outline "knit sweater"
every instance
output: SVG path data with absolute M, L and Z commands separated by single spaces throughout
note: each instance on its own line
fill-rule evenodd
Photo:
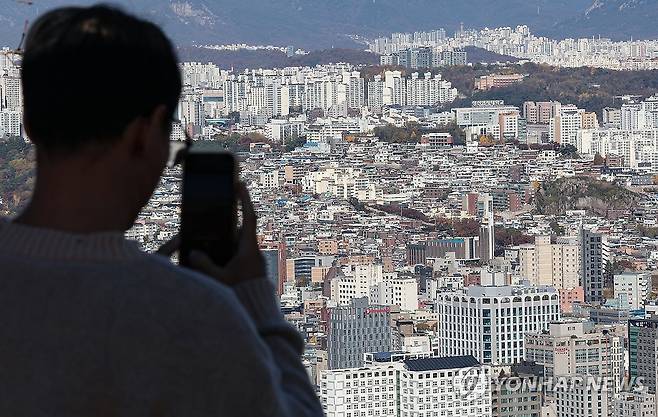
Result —
M 119 233 L 77 235 L 20 225 L 0 220 L 0 416 L 283 416 L 297 417 L 322 415 L 321 407 L 300 359 L 303 347 L 301 337 L 282 317 L 271 283 L 262 278 L 228 287 L 196 272 L 173 265 L 166 257 L 145 253 Z

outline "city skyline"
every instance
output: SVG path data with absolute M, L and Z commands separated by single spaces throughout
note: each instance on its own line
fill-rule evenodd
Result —
M 470 30 L 466 24 L 452 36 L 445 30 L 398 32 L 368 39 L 368 49 L 377 56 L 374 63 L 333 62 L 233 70 L 203 60 L 180 60 L 182 91 L 173 113 L 171 141 L 192 140 L 194 148 L 232 152 L 240 166 L 240 178 L 250 191 L 257 215 L 256 240 L 281 311 L 304 340 L 303 365 L 328 417 L 439 417 L 479 415 L 489 417 L 656 417 L 658 404 L 658 40 L 615 41 L 601 38 L 555 39 L 534 35 L 527 25 Z M 26 206 L 34 181 L 34 149 L 24 127 L 20 53 L 5 48 L 0 56 L 0 215 L 12 218 Z M 125 237 L 151 254 L 177 235 L 180 226 L 182 166 L 166 167 L 159 184 Z M 299 45 L 244 43 L 207 43 L 203 49 L 225 52 L 276 53 L 293 60 L 311 54 Z M 483 64 L 473 61 L 477 51 L 469 46 L 521 61 Z

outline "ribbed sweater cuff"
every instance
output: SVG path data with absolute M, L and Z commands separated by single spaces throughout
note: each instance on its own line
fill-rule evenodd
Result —
M 266 279 L 254 279 L 237 284 L 232 287 L 238 298 L 248 312 L 259 327 L 267 324 L 271 324 L 283 320 L 283 317 L 276 297 L 274 288 L 271 282 Z

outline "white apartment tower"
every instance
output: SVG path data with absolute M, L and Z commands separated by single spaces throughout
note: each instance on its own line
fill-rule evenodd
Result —
M 649 295 L 652 289 L 651 280 L 651 274 L 647 272 L 642 272 L 638 273 L 625 273 L 614 275 L 614 294 L 615 298 L 619 303 L 620 307 L 631 310 L 635 310 L 643 308 L 644 302 Z
M 551 141 L 556 142 L 562 145 L 577 145 L 577 133 L 583 126 L 583 116 L 585 112 L 583 109 L 580 109 L 573 105 L 564 105 L 559 108 L 555 117 L 551 119 L 550 124 L 549 137 Z

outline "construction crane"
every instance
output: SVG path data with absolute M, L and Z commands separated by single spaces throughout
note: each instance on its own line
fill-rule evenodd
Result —
M 0 55 L 4 55 L 11 63 L 15 67 L 20 70 L 21 64 L 21 58 L 23 54 L 23 45 L 26 35 L 29 22 L 30 21 L 26 20 L 24 26 L 18 46 L 14 49 L 4 49 L 0 50 Z
M 12 64 L 16 68 L 20 69 L 21 63 L 20 58 L 23 54 L 23 46 L 27 32 L 29 24 L 29 20 L 26 19 L 23 28 L 18 46 L 14 49 L 4 49 L 0 50 L 0 55 L 4 55 Z M 31 6 L 35 3 L 31 0 L 15 0 L 17 3 L 28 6 Z

